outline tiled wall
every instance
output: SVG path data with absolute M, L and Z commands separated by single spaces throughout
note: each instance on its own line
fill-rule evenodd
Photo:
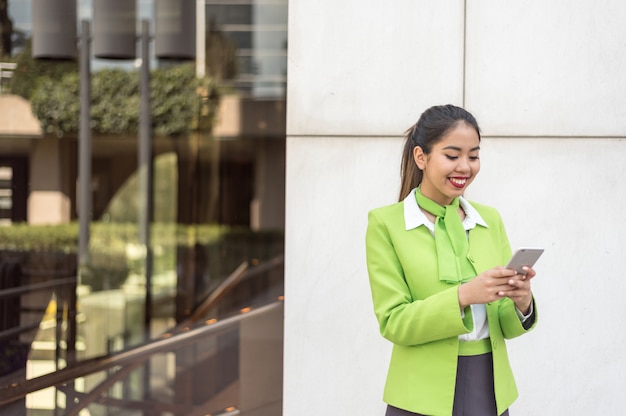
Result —
M 294 0 L 290 2 L 287 169 L 286 280 L 284 415 L 307 416 L 330 414 L 383 415 L 382 390 L 391 346 L 379 336 L 371 305 L 365 262 L 364 238 L 368 209 L 396 201 L 398 191 L 402 134 L 429 105 L 449 103 L 465 106 L 476 115 L 484 133 L 481 154 L 482 171 L 467 193 L 469 198 L 497 207 L 505 219 L 512 246 L 541 244 L 546 250 L 533 285 L 539 304 L 540 325 L 534 333 L 507 343 L 521 394 L 511 411 L 521 415 L 562 414 L 619 414 L 619 378 L 626 368 L 626 357 L 620 351 L 626 335 L 614 322 L 624 315 L 622 295 L 626 286 L 621 265 L 626 224 L 622 214 L 626 193 L 620 179 L 625 176 L 626 134 L 626 25 L 626 3 L 615 0 L 601 3 L 555 0 L 542 2 L 462 1 L 366 1 Z

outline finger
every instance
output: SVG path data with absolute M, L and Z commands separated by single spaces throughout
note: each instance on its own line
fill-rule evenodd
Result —
M 506 286 L 500 286 L 496 288 L 500 292 L 506 292 L 507 297 L 512 293 L 518 294 L 524 292 L 530 292 L 530 286 L 527 281 L 509 281 Z
M 536 273 L 533 268 L 526 266 L 524 266 L 523 269 L 525 272 L 527 280 L 528 279 L 532 279 L 536 274 Z
M 515 286 L 509 285 L 504 285 L 497 288 L 497 293 L 498 295 L 503 297 L 505 296 L 509 296 L 516 293 L 520 291 L 520 289 Z
M 496 279 L 508 279 L 516 275 L 516 271 L 511 269 L 497 269 L 499 270 L 494 270 L 494 272 L 490 276 Z
M 517 275 L 510 279 L 509 278 L 508 284 L 517 288 L 530 287 L 530 281 L 525 279 L 523 275 Z
M 496 294 L 499 299 L 508 298 L 506 297 L 512 298 L 513 294 L 505 291 L 501 291 Z
M 504 292 L 499 292 L 498 295 L 503 297 L 507 297 L 515 301 L 519 300 L 524 299 L 527 297 L 529 292 L 524 290 L 512 290 L 514 291 Z
M 517 289 L 517 287 L 515 284 L 511 284 L 511 280 L 500 279 L 499 280 L 495 280 L 491 287 L 497 291 L 507 291 Z

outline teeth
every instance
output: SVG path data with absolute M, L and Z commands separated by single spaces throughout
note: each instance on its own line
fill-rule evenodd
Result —
M 464 179 L 450 178 L 451 182 L 458 185 L 464 185 L 467 181 L 467 179 Z

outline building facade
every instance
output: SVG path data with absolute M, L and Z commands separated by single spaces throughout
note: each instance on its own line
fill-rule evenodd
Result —
M 621 349 L 624 336 L 617 323 L 624 310 L 621 298 L 624 286 L 619 267 L 626 226 L 620 213 L 626 194 L 618 182 L 625 172 L 626 80 L 622 69 L 626 63 L 625 28 L 626 7 L 622 2 L 552 1 L 543 2 L 471 1 L 290 1 L 287 167 L 286 277 L 284 415 L 303 416 L 326 414 L 383 415 L 382 391 L 391 347 L 377 332 L 365 265 L 364 240 L 368 210 L 397 201 L 403 134 L 430 105 L 450 103 L 467 107 L 477 118 L 482 129 L 481 172 L 468 190 L 468 198 L 496 207 L 503 216 L 512 246 L 539 245 L 547 249 L 535 268 L 538 273 L 532 283 L 540 310 L 537 330 L 507 344 L 521 395 L 510 411 L 519 415 L 569 414 L 573 415 L 621 413 L 619 381 L 626 365 Z
M 498 208 L 504 219 L 512 246 L 538 245 L 545 248 L 533 285 L 539 308 L 539 326 L 531 334 L 507 343 L 521 395 L 510 411 L 516 414 L 620 414 L 621 375 L 626 365 L 621 349 L 624 336 L 620 328 L 622 282 L 619 264 L 626 224 L 620 217 L 626 195 L 618 183 L 625 169 L 626 96 L 624 2 L 551 1 L 536 3 L 445 1 L 289 1 L 287 27 L 284 2 L 281 23 L 267 19 L 267 34 L 249 34 L 252 1 L 205 1 L 207 28 L 207 58 L 213 53 L 223 57 L 216 66 L 210 58 L 204 66 L 239 94 L 222 96 L 213 135 L 193 135 L 174 144 L 155 139 L 155 154 L 164 156 L 154 179 L 166 189 L 176 188 L 176 195 L 165 199 L 180 224 L 243 225 L 250 230 L 280 231 L 243 238 L 237 233 L 222 234 L 214 228 L 185 227 L 174 255 L 161 257 L 154 283 L 152 341 L 144 345 L 146 300 L 142 250 L 133 228 L 125 235 L 123 269 L 91 287 L 77 286 L 81 308 L 72 310 L 71 294 L 56 292 L 28 298 L 28 307 L 49 319 L 20 316 L 19 324 L 37 328 L 23 337 L 42 336 L 24 358 L 24 374 L 3 373 L 3 385 L 34 390 L 23 397 L 14 389 L 0 389 L 3 411 L 28 409 L 33 414 L 53 414 L 54 408 L 98 414 L 123 409 L 130 414 L 225 414 L 310 416 L 324 414 L 384 415 L 382 390 L 391 347 L 377 332 L 365 268 L 364 238 L 368 209 L 397 201 L 403 132 L 431 105 L 450 103 L 463 106 L 476 116 L 482 128 L 481 171 L 466 197 Z M 94 166 L 94 176 L 109 181 L 108 189 L 121 188 L 133 174 L 136 142 L 120 144 L 118 140 L 105 151 L 94 145 L 94 155 L 109 153 L 108 168 Z M 30 156 L 45 138 L 35 128 L 25 141 L 3 136 L 2 157 L 20 157 L 31 177 L 47 155 L 63 154 L 59 148 Z M 55 190 L 57 222 L 77 218 L 72 202 L 76 171 L 67 182 L 70 190 Z M 75 352 L 56 345 L 56 331 L 63 326 L 63 315 L 77 314 Z M 2 217 L 7 224 L 8 177 L 18 176 L 12 165 L 1 162 L 0 173 Z M 95 360 L 77 376 L 67 375 L 65 362 L 74 354 Z M 76 380 L 67 387 L 37 391 L 31 379 L 37 373 L 47 382 Z M 212 294 L 218 286 L 231 296 L 194 298 L 206 282 Z M 280 51 L 251 50 L 256 38 L 260 44 L 282 44 Z M 170 172 L 173 164 L 190 179 L 182 187 Z M 282 287 L 281 232 L 284 215 L 284 293 Z M 15 321 L 3 321 L 2 335 L 9 337 Z M 89 2 L 80 2 L 79 16 L 89 18 Z M 281 113 L 286 119 L 286 133 L 279 130 Z M 135 208 L 123 204 L 117 212 L 134 212 Z M 15 307 L 3 293 L 3 308 Z M 262 297 L 257 309 L 244 306 Z M 13 0 L 11 4 L 29 6 L 26 0 Z M 111 255 L 98 261 L 117 264 Z M 34 185 L 23 199 L 34 197 Z M 150 10 L 142 0 L 139 10 Z M 107 248 L 113 240 L 100 239 Z

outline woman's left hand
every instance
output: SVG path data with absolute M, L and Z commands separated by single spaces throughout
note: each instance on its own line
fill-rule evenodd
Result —
M 516 274 L 510 278 L 508 284 L 514 288 L 514 289 L 501 292 L 500 295 L 509 297 L 513 300 L 519 310 L 525 315 L 529 313 L 532 300 L 531 284 L 530 281 L 537 273 L 530 267 L 524 267 L 525 274 Z

